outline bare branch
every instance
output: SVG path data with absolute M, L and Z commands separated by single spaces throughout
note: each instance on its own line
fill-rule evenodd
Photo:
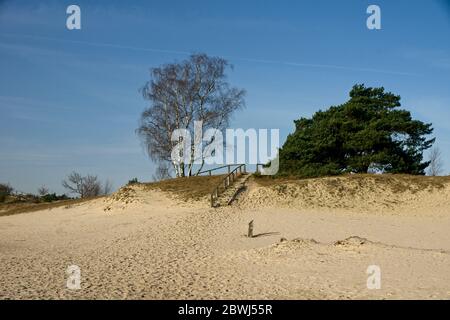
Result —
M 162 163 L 160 163 L 156 169 L 155 173 L 153 176 L 153 180 L 156 181 L 160 181 L 168 179 L 172 178 L 171 177 L 170 172 L 170 168 L 168 163 L 166 162 Z
M 428 174 L 431 176 L 438 176 L 442 174 L 443 170 L 443 162 L 441 153 L 440 149 L 436 146 L 430 150 L 430 154 L 429 159 L 430 162 L 428 170 Z
M 38 189 L 38 193 L 40 196 L 44 196 L 48 194 L 49 193 L 49 189 L 47 187 L 43 186 L 42 186 Z
M 80 174 L 74 171 L 68 176 L 66 180 L 63 180 L 62 184 L 69 192 L 77 194 L 82 198 L 98 196 L 102 194 L 106 194 L 106 191 L 110 192 L 112 188 L 111 182 L 107 181 L 103 187 L 100 181 L 97 176 L 92 175 L 88 175 L 84 177 Z

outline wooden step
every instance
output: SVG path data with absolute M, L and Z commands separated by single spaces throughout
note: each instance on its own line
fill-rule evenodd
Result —
M 236 198 L 236 196 L 242 192 L 245 188 L 245 184 L 250 175 L 246 173 L 247 174 L 243 174 L 237 179 L 235 181 L 231 187 L 223 192 L 219 197 L 217 203 L 218 206 L 227 206 L 232 204 Z

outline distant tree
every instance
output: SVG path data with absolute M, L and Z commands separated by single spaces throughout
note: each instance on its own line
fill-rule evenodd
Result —
M 15 188 L 11 187 L 9 183 L 0 183 L 0 202 L 4 202 L 7 196 L 9 196 L 13 193 L 14 189 Z
M 83 177 L 78 173 L 74 171 L 68 176 L 66 180 L 63 180 L 62 184 L 64 188 L 65 188 L 70 191 L 69 192 L 77 194 L 82 198 L 84 197 Z
M 87 175 L 87 176 L 83 178 L 83 186 L 84 196 L 87 197 L 92 197 L 100 195 L 102 191 L 102 186 L 97 176 L 89 175 Z
M 88 175 L 84 177 L 80 174 L 75 171 L 68 175 L 67 179 L 62 182 L 63 187 L 70 191 L 72 193 L 78 194 L 82 198 L 98 196 L 102 193 L 102 186 L 97 176 L 92 175 Z
M 7 195 L 11 195 L 13 193 L 14 189 L 9 183 L 0 183 L 0 192 L 5 194 Z
M 160 181 L 172 178 L 171 174 L 170 173 L 170 167 L 166 164 L 168 163 L 160 163 L 157 167 L 153 176 L 153 181 Z
M 103 186 L 102 190 L 103 188 L 102 194 L 104 195 L 108 195 L 112 192 L 113 188 L 113 186 L 112 182 L 107 179 L 104 183 Z
M 226 128 L 233 113 L 237 110 L 244 107 L 244 99 L 245 91 L 237 88 L 231 88 L 226 79 L 225 69 L 230 65 L 223 58 L 211 57 L 204 54 L 194 54 L 189 59 L 178 63 L 166 64 L 151 70 L 151 80 L 141 89 L 144 99 L 150 100 L 150 107 L 142 113 L 140 127 L 136 130 L 145 145 L 151 159 L 159 163 L 166 163 L 173 167 L 174 174 L 178 177 L 194 175 L 193 168 L 194 162 L 201 162 L 197 174 L 201 169 L 204 163 L 204 155 L 197 156 L 194 152 L 194 138 L 192 139 L 190 151 L 190 160 L 178 162 L 171 159 L 171 152 L 180 141 L 172 141 L 172 133 L 178 129 L 186 129 L 194 136 L 194 121 L 201 121 L 203 132 L 211 128 L 222 131 Z M 213 142 L 212 140 L 203 143 L 204 147 Z
M 47 187 L 43 186 L 42 186 L 38 189 L 38 193 L 41 197 L 46 195 L 49 194 L 49 189 Z
M 429 161 L 428 174 L 431 176 L 438 176 L 442 174 L 443 172 L 443 164 L 442 157 L 440 149 L 436 146 L 430 150 Z
M 430 162 L 423 162 L 423 151 L 430 148 L 435 139 L 426 139 L 433 131 L 431 124 L 427 124 L 417 120 L 413 120 L 409 111 L 400 109 L 400 97 L 389 92 L 385 92 L 383 88 L 367 88 L 363 85 L 355 85 L 350 92 L 350 100 L 340 106 L 333 106 L 325 111 L 317 111 L 311 119 L 303 118 L 295 121 L 295 132 L 289 135 L 280 152 L 280 174 L 289 174 L 307 177 L 338 174 L 346 172 L 367 173 L 369 168 L 374 171 L 397 173 L 404 173 L 422 175 Z

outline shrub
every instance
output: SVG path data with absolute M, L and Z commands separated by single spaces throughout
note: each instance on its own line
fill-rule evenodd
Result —
M 14 190 L 9 184 L 5 184 L 1 183 L 0 186 L 0 202 L 4 202 L 5 201 L 7 196 L 11 195 Z
M 139 183 L 138 179 L 136 178 L 134 178 L 128 181 L 128 185 L 131 185 Z
M 66 200 L 70 199 L 69 197 L 64 194 L 60 195 L 56 195 L 56 193 L 51 193 L 53 194 L 47 194 L 43 196 L 40 197 L 41 201 L 46 202 L 50 202 L 62 200 Z

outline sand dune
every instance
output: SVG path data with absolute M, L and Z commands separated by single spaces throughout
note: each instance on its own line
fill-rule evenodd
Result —
M 398 185 L 375 183 L 365 176 L 366 181 L 309 181 L 307 186 L 287 182 L 266 184 L 252 180 L 233 206 L 214 209 L 209 207 L 207 197 L 187 202 L 173 194 L 138 185 L 124 189 L 108 198 L 47 210 L 0 217 L 0 299 L 38 299 L 154 299 L 205 298 L 344 299 L 450 298 L 450 237 L 449 186 L 446 182 L 429 184 L 407 182 L 412 187 L 402 188 Z M 81 268 L 81 290 L 68 290 L 66 268 L 73 263 Z M 368 265 L 378 265 L 381 269 L 381 289 L 369 290 L 366 285 Z M 255 238 L 246 238 L 247 222 L 255 220 Z
M 356 175 L 350 176 L 297 180 L 290 180 L 254 179 L 250 181 L 249 189 L 246 196 L 242 198 L 241 205 L 246 208 L 265 207 L 279 207 L 305 209 L 339 209 L 375 213 L 380 212 L 384 214 L 390 212 L 398 214 L 403 213 L 410 215 L 423 214 L 448 214 L 450 205 L 450 177 L 418 177 L 403 175 Z

